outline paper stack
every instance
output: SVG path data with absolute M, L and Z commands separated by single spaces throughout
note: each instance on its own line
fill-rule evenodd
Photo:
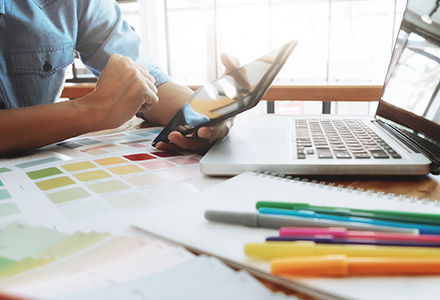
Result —
M 281 294 L 274 294 L 246 272 L 236 272 L 214 258 L 203 256 L 198 257 L 180 247 L 172 246 L 159 241 L 148 241 L 142 238 L 111 235 L 107 233 L 89 232 L 78 232 L 71 234 L 66 234 L 46 228 L 14 223 L 0 229 L 0 291 L 29 299 L 137 299 L 223 299 L 227 298 L 240 299 L 294 299 Z

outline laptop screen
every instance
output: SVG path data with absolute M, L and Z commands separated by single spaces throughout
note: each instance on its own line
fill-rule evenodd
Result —
M 438 1 L 434 0 L 409 0 L 407 6 L 398 35 L 383 89 L 376 117 L 386 123 L 391 123 L 396 127 L 417 140 L 420 140 L 422 145 L 427 145 L 431 152 L 436 156 L 440 153 L 440 37 L 440 11 Z

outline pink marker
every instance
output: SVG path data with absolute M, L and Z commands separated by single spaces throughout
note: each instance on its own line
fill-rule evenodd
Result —
M 294 228 L 286 227 L 284 228 L 280 228 L 279 232 L 279 236 L 298 236 L 325 235 L 330 235 L 336 237 L 346 237 L 348 232 L 347 229 L 343 228 L 308 228 L 302 227 Z
M 347 238 L 370 239 L 382 240 L 397 241 L 406 241 L 429 242 L 440 242 L 440 235 L 430 235 L 424 234 L 420 235 L 407 233 L 391 233 L 381 232 L 359 231 L 349 231 L 344 228 L 281 228 L 279 231 L 279 236 L 329 236 L 341 238 L 342 237 Z

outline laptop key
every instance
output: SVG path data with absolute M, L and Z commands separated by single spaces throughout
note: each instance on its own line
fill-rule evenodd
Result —
M 318 148 L 328 148 L 329 144 L 328 146 L 328 143 L 324 142 L 315 142 L 315 147 Z
M 365 149 L 364 148 L 359 146 L 360 147 L 349 147 L 351 146 L 347 147 L 352 151 L 350 152 L 365 152 Z
M 316 149 L 318 157 L 318 158 L 323 159 L 333 158 L 333 156 L 331 150 L 328 148 L 318 148 Z
M 302 143 L 297 143 L 297 146 L 300 147 L 312 147 L 312 144 L 311 143 L 307 143 L 301 142 Z
M 314 154 L 314 150 L 312 149 L 307 149 L 306 151 L 306 155 L 307 154 L 311 155 Z
M 296 137 L 299 138 L 309 138 L 309 133 L 307 128 L 299 127 L 297 127 L 296 130 Z
M 306 157 L 306 156 L 304 152 L 297 152 L 297 158 L 300 159 L 305 159 Z
M 385 151 L 381 150 L 371 150 L 370 152 L 374 158 L 389 158 L 389 156 L 387 155 Z
M 353 153 L 353 156 L 357 159 L 367 159 L 371 158 L 370 155 L 366 152 L 361 152 L 357 153 Z
M 311 141 L 311 139 L 309 138 L 298 138 L 295 140 L 299 143 L 301 142 L 310 143 Z
M 334 150 L 334 155 L 335 153 L 336 158 L 343 159 L 350 159 L 351 157 L 351 156 L 348 151 L 340 150 Z

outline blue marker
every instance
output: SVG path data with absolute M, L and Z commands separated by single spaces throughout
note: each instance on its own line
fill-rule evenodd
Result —
M 413 223 L 396 222 L 392 221 L 387 221 L 375 219 L 356 217 L 348 217 L 332 215 L 320 214 L 316 213 L 312 211 L 307 211 L 299 210 L 301 211 L 281 209 L 264 208 L 260 208 L 259 211 L 261 214 L 282 215 L 296 217 L 311 218 L 315 218 L 325 220 L 330 220 L 344 222 L 353 222 L 374 225 L 379 226 L 383 226 L 403 228 L 414 228 L 418 229 L 420 234 L 440 234 L 440 226 L 429 225 Z

